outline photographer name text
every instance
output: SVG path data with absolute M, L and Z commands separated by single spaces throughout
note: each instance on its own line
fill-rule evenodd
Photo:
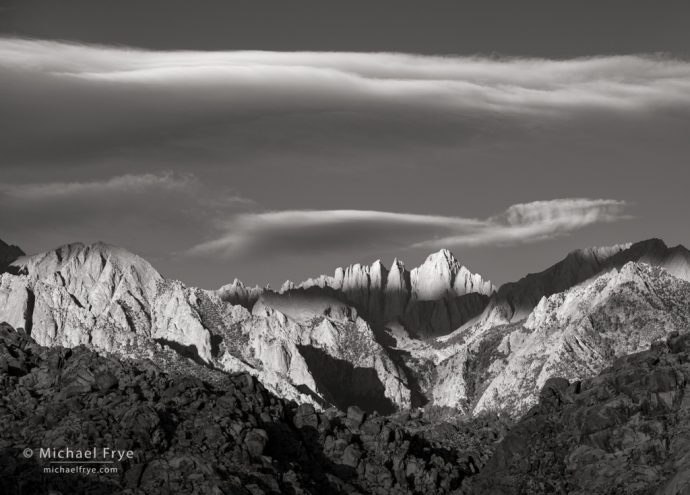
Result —
M 113 449 L 109 447 L 104 447 L 100 448 L 94 447 L 89 449 L 79 449 L 63 448 L 59 449 L 53 448 L 39 448 L 39 459 L 54 460 L 52 461 L 81 460 L 108 461 L 122 461 L 135 458 L 133 450 L 125 450 Z

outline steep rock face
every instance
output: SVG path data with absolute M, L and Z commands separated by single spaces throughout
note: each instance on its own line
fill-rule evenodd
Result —
M 516 321 L 526 318 L 542 297 L 564 291 L 597 275 L 614 268 L 619 268 L 631 261 L 638 261 L 661 267 L 677 277 L 690 281 L 690 251 L 680 245 L 669 249 L 661 239 L 650 239 L 641 242 L 605 247 L 598 247 L 579 249 L 570 253 L 561 261 L 539 273 L 528 275 L 517 282 L 507 283 L 501 286 L 483 313 L 479 324 L 485 328 Z
M 477 477 L 462 487 L 468 492 L 498 495 L 564 493 L 577 495 L 630 494 L 651 494 L 668 495 L 686 493 L 690 490 L 690 387 L 690 335 L 669 334 L 667 341 L 655 343 L 649 350 L 619 358 L 594 378 L 572 382 L 561 378 L 548 380 L 541 391 L 539 403 L 517 423 L 497 447 L 493 456 Z
M 7 273 L 0 275 L 0 320 L 6 322 L 16 328 L 25 328 L 29 331 L 31 331 L 33 310 L 33 294 L 30 290 L 27 281 L 25 277 L 11 275 Z
M 161 340 L 165 342 L 174 342 L 180 345 L 192 347 L 201 359 L 207 362 L 212 360 L 211 334 L 207 325 L 204 324 L 204 308 L 203 303 L 208 301 L 204 292 L 193 288 L 188 288 L 178 281 L 167 281 L 160 285 L 151 309 L 152 329 L 151 337 L 155 340 Z
M 455 354 L 439 364 L 437 383 L 434 390 L 435 404 L 462 408 L 475 414 L 491 411 L 503 411 L 515 416 L 520 415 L 536 402 L 539 390 L 550 377 L 559 376 L 569 379 L 581 379 L 595 375 L 618 357 L 638 351 L 674 331 L 687 332 L 690 319 L 690 283 L 673 276 L 661 268 L 630 262 L 619 270 L 614 269 L 584 284 L 543 299 L 524 322 L 498 326 L 468 338 Z
M 388 322 L 392 321 L 404 312 L 408 302 L 411 288 L 410 285 L 409 273 L 405 268 L 404 264 L 396 258 L 393 262 L 387 278 L 385 282 L 385 287 L 383 296 L 384 300 L 384 306 L 383 321 Z
M 396 258 L 389 270 L 378 260 L 370 266 L 357 264 L 337 269 L 332 277 L 324 276 L 307 280 L 298 286 L 303 288 L 316 287 L 332 289 L 342 294 L 346 301 L 355 306 L 368 321 L 377 326 L 381 326 L 398 321 L 406 327 L 410 334 L 425 338 L 440 335 L 445 335 L 476 315 L 479 301 L 485 303 L 483 298 L 462 299 L 464 295 L 475 294 L 489 297 L 495 290 L 490 281 L 485 281 L 480 275 L 471 273 L 446 249 L 429 256 L 422 265 L 410 271 Z
M 19 247 L 14 245 L 10 245 L 1 240 L 0 241 L 0 273 L 4 272 L 10 264 L 20 257 L 25 254 Z

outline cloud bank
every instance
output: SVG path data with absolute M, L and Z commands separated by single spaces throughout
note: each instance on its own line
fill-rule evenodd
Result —
M 596 223 L 613 222 L 627 218 L 623 213 L 626 203 L 618 200 L 575 198 L 533 202 L 513 205 L 498 215 L 483 219 L 355 210 L 289 211 L 239 214 L 224 225 L 225 234 L 216 239 L 194 246 L 188 253 L 192 255 L 233 257 L 250 253 L 256 255 L 278 251 L 282 254 L 299 255 L 305 253 L 311 255 L 357 248 L 360 252 L 390 249 L 424 248 L 435 249 L 463 246 L 506 245 L 535 242 L 563 235 Z
M 4 38 L 0 40 L 0 77 L 3 81 L 0 104 L 6 117 L 0 125 L 0 149 L 4 149 L 7 161 L 78 155 L 195 140 L 223 139 L 221 148 L 231 156 L 242 156 L 270 146 L 285 148 L 311 141 L 328 149 L 353 146 L 402 145 L 409 139 L 432 144 L 450 144 L 479 135 L 514 134 L 556 121 L 594 113 L 627 115 L 690 109 L 690 63 L 660 56 L 610 56 L 561 61 L 537 59 L 497 59 L 477 57 L 439 57 L 384 53 L 256 52 L 161 52 Z

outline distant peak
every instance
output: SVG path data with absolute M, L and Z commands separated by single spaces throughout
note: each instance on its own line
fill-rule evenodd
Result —
M 690 250 L 687 249 L 684 245 L 680 244 L 679 244 L 675 246 L 671 248 L 670 247 L 670 251 L 683 253 L 686 254 L 690 254 Z
M 651 238 L 632 244 L 635 245 L 643 245 L 656 246 L 660 247 L 667 248 L 667 245 L 662 239 L 658 238 Z
M 571 255 L 584 255 L 601 252 L 608 252 L 616 250 L 621 251 L 625 250 L 640 251 L 666 251 L 668 248 L 667 244 L 661 239 L 657 238 L 652 238 L 635 242 L 623 243 L 605 246 L 598 246 L 576 249 L 570 252 Z
M 457 263 L 458 260 L 455 257 L 449 250 L 444 248 L 436 252 L 429 255 L 426 260 L 428 262 L 432 262 L 441 260 L 445 260 L 449 263 Z

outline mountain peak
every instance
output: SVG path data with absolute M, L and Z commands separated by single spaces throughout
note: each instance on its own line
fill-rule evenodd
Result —
M 139 256 L 123 248 L 100 242 L 89 244 L 76 242 L 63 245 L 53 250 L 30 256 L 25 256 L 17 260 L 15 264 L 21 266 L 33 277 L 43 277 L 50 273 L 67 272 L 77 278 L 92 277 L 95 282 L 100 273 L 107 268 L 113 274 L 118 273 L 123 276 L 132 277 L 133 281 L 149 286 L 163 279 L 151 264 Z
M 434 262 L 445 262 L 449 265 L 459 264 L 457 258 L 447 249 L 445 248 L 438 251 L 427 256 L 425 263 Z
M 412 270 L 410 275 L 412 286 L 413 297 L 418 300 L 434 300 L 454 295 L 462 295 L 473 292 L 490 295 L 494 289 L 490 281 L 485 281 L 480 275 L 472 273 L 462 265 L 448 249 L 443 249 L 429 255 L 422 265 Z

